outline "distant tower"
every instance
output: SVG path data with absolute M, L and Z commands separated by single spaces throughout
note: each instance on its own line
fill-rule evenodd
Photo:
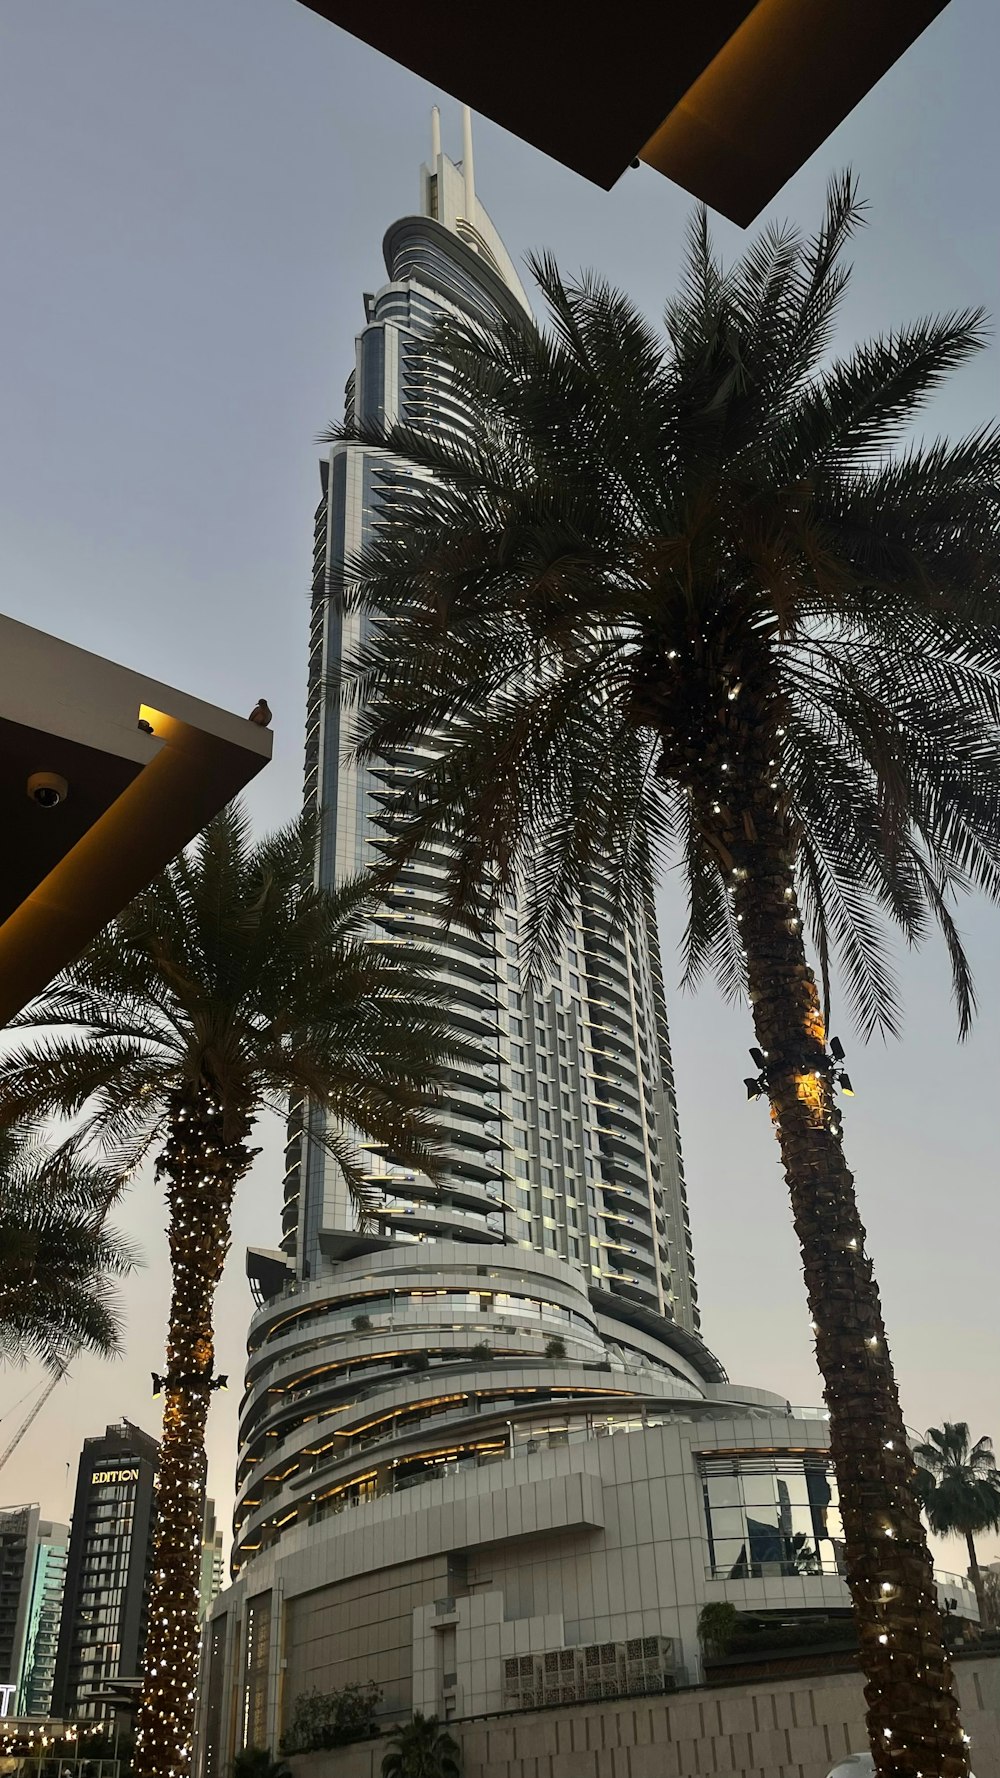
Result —
M 39 1525 L 38 1505 L 24 1504 L 0 1510 L 0 1685 L 12 1690 L 15 1700 L 21 1680 L 26 1639 L 31 1582 Z
M 158 1441 L 126 1421 L 108 1426 L 104 1434 L 84 1441 L 78 1469 L 52 1705 L 55 1716 L 103 1718 L 110 1709 L 98 1696 L 102 1684 L 139 1675 L 145 1643 L 155 1509 L 154 1487 L 159 1455 Z
M 56 1657 L 64 1593 L 69 1534 L 69 1526 L 39 1519 L 28 1593 L 27 1616 L 17 1709 L 20 1715 L 46 1717 L 51 1713 Z
M 221 1590 L 224 1580 L 223 1534 L 217 1523 L 214 1499 L 206 1499 L 201 1550 L 200 1613 L 202 1618 L 206 1617 L 215 1598 Z

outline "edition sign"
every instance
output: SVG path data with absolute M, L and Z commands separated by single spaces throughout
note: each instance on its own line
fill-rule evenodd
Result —
M 93 1473 L 91 1478 L 92 1484 L 135 1481 L 139 1480 L 139 1468 L 125 1468 L 102 1470 Z

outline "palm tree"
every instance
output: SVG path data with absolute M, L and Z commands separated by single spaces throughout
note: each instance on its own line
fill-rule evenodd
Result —
M 443 1075 L 447 1038 L 438 990 L 418 949 L 378 950 L 365 939 L 372 885 L 356 880 L 331 893 L 311 887 L 315 833 L 306 820 L 254 844 L 244 815 L 231 808 L 216 818 L 189 852 L 174 862 L 15 1023 L 35 1028 L 29 1040 L 0 1058 L 0 1121 L 40 1115 L 45 1110 L 80 1119 L 78 1140 L 99 1140 L 130 1167 L 156 1146 L 156 1177 L 166 1188 L 173 1287 L 167 1344 L 157 1532 L 136 1765 L 143 1778 L 176 1778 L 188 1771 L 197 1674 L 199 1558 L 205 1479 L 204 1434 L 214 1378 L 213 1300 L 229 1244 L 234 1190 L 252 1163 L 251 1132 L 261 1112 L 307 1102 L 328 1115 L 309 1118 L 309 1134 L 336 1157 L 359 1211 L 366 1208 L 365 1162 L 346 1131 L 408 1163 L 434 1167 L 425 1099 Z
M 383 1758 L 381 1765 L 382 1778 L 460 1778 L 459 1751 L 457 1743 L 435 1714 L 427 1717 L 416 1711 L 411 1722 L 392 1728 L 388 1738 L 392 1746 Z
M 121 1316 L 113 1281 L 129 1273 L 137 1263 L 133 1248 L 104 1221 L 123 1184 L 119 1173 L 68 1148 L 52 1151 L 40 1143 L 28 1128 L 0 1129 L 0 1254 L 4 1255 L 0 1284 L 0 1362 L 19 1363 L 30 1358 L 61 1375 L 81 1347 L 108 1359 L 121 1353 Z
M 330 434 L 383 446 L 413 469 L 394 478 L 392 518 L 343 569 L 336 598 L 377 615 L 347 676 L 361 759 L 431 733 L 436 757 L 415 775 L 389 863 L 393 870 L 435 832 L 453 847 L 447 904 L 455 914 L 524 885 L 528 961 L 547 955 L 593 873 L 612 881 L 625 912 L 649 898 L 653 854 L 673 855 L 687 888 L 686 982 L 713 972 L 730 996 L 749 995 L 757 1041 L 748 1092 L 768 1097 L 800 1244 L 825 1393 L 877 1771 L 965 1774 L 967 1763 L 881 1308 L 842 1141 L 840 1045 L 827 1043 L 831 960 L 836 958 L 861 1032 L 898 1030 L 899 1006 L 886 944 L 886 920 L 914 943 L 936 922 L 946 939 L 963 1033 L 975 1010 L 971 975 L 951 909 L 956 890 L 1000 894 L 1000 518 L 1000 430 L 984 429 L 957 443 L 901 444 L 906 428 L 944 377 L 985 344 L 980 311 L 923 320 L 831 359 L 833 323 L 849 276 L 843 252 L 863 213 L 851 177 L 834 180 L 816 237 L 770 227 L 730 272 L 718 264 L 703 212 L 693 225 L 683 279 L 659 333 L 622 294 L 593 276 L 566 282 L 549 256 L 531 262 L 549 313 L 546 326 L 499 314 L 492 327 L 450 321 L 433 346 L 465 422 L 445 433 L 353 423 Z
M 974 1533 L 1000 1529 L 1000 1476 L 991 1439 L 984 1436 L 971 1445 L 968 1423 L 944 1423 L 943 1429 L 929 1428 L 925 1442 L 914 1447 L 917 1489 L 931 1531 L 940 1536 L 959 1534 L 965 1537 L 969 1560 L 969 1569 L 983 1626 L 991 1624 L 990 1604 L 975 1550 Z

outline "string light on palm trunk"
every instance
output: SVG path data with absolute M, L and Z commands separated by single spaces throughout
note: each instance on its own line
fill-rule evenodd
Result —
M 141 1778 L 189 1778 L 199 1642 L 198 1589 L 205 1475 L 204 1434 L 211 1396 L 228 1381 L 213 1372 L 212 1300 L 229 1242 L 229 1217 L 234 1185 L 250 1165 L 250 1153 L 240 1140 L 229 1140 L 220 1104 L 208 1094 L 195 1106 L 179 1103 L 158 1171 L 165 1180 L 171 1213 L 170 1240 L 174 1285 L 165 1374 L 151 1373 L 154 1391 L 167 1391 L 158 1493 L 159 1515 L 145 1687 L 138 1724 L 136 1766 Z
M 847 1096 L 854 1096 L 853 1085 L 845 1069 L 838 1065 L 845 1060 L 845 1052 L 838 1037 L 830 1040 L 829 1053 L 822 1068 L 802 1067 L 797 1070 L 799 1096 L 814 1099 L 818 1110 L 820 1106 L 819 1090 L 805 1084 L 810 1080 L 822 1084 L 825 1075 L 832 1087 L 838 1087 Z M 770 1090 L 768 1053 L 755 1046 L 748 1052 L 759 1073 L 754 1077 L 744 1077 L 748 1101 L 767 1096 Z M 834 1108 L 826 1126 L 838 1136 L 843 1135 L 839 1115 Z M 800 923 L 789 921 L 789 927 Z M 743 916 L 739 913 L 736 920 L 741 921 Z

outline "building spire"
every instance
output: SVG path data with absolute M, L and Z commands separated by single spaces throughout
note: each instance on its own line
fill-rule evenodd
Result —
M 472 114 L 468 105 L 463 105 L 463 171 L 465 191 L 465 210 L 466 220 L 475 227 L 476 211 L 472 125 Z
M 440 109 L 436 104 L 431 111 L 431 172 L 437 171 L 437 163 L 441 154 L 441 118 Z

